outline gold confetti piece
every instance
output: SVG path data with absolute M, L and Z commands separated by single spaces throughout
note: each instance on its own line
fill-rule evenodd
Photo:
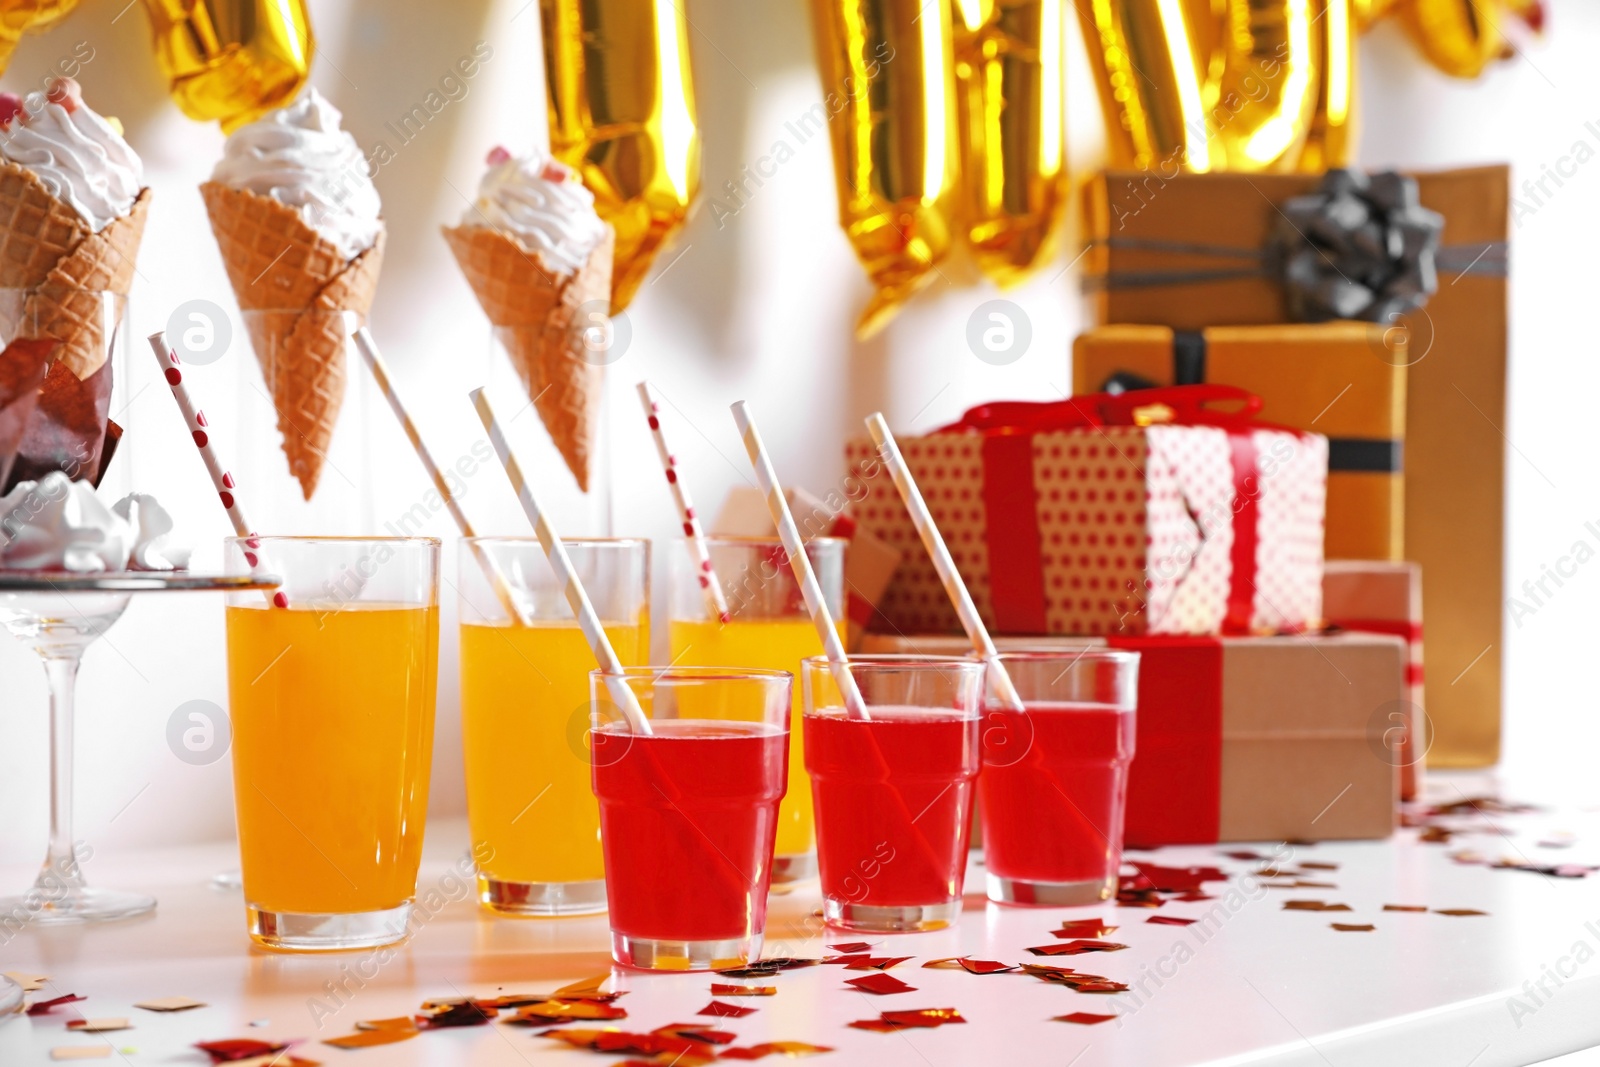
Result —
M 85 1032 L 107 1032 L 130 1029 L 130 1024 L 127 1018 L 108 1017 L 96 1019 L 81 1019 L 69 1020 L 66 1025 L 69 1030 Z
M 1317 870 L 1334 871 L 1339 869 L 1339 865 L 1336 863 L 1317 861 L 1307 861 L 1300 864 L 1303 869 L 1312 870 Z
M 1388 912 L 1423 913 L 1428 911 L 1427 906 L 1411 905 L 1384 904 L 1382 910 Z
M 711 983 L 711 992 L 713 996 L 774 996 L 777 991 L 777 986 L 748 986 L 736 984 Z
M 17 972 L 3 972 L 5 977 L 9 978 L 21 987 L 24 992 L 34 992 L 42 988 L 51 979 L 46 975 L 33 975 Z
M 398 1017 L 374 1020 L 357 1021 L 355 1025 L 357 1030 L 363 1031 L 378 1030 L 413 1030 L 417 1029 L 414 1019 L 408 1016 Z
M 554 991 L 553 998 L 562 999 L 575 999 L 602 993 L 601 986 L 612 977 L 609 972 L 604 974 L 569 984 Z
M 1376 930 L 1376 926 L 1369 924 L 1355 924 L 1331 923 L 1330 925 L 1334 930 L 1342 932 L 1371 932 Z
M 50 1054 L 52 1060 L 58 1061 L 100 1059 L 109 1059 L 112 1053 L 112 1048 L 108 1045 L 93 1045 L 91 1046 L 68 1046 L 52 1048 Z
M 347 1049 L 361 1048 L 399 1042 L 417 1037 L 420 1031 L 414 1027 L 408 1030 L 396 1028 L 390 1029 L 360 1030 L 342 1037 L 324 1040 L 324 1044 Z
M 183 996 L 174 996 L 143 1001 L 135 1003 L 134 1007 L 156 1012 L 178 1012 L 207 1006 L 206 1003 Z
M 1460 917 L 1475 916 L 1485 916 L 1489 913 L 1480 910 L 1460 908 L 1453 908 L 1451 909 L 1434 909 L 1435 914 Z

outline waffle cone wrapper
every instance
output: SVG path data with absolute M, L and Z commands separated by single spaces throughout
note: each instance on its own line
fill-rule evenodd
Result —
M 242 311 L 268 313 L 246 316 L 252 342 L 275 406 L 284 453 L 307 501 L 314 493 L 344 397 L 346 328 L 339 311 L 366 317 L 375 294 L 386 236 L 383 230 L 372 247 L 349 259 L 305 222 L 296 210 L 268 197 L 208 181 L 200 189 L 236 298 Z
M 89 378 L 107 359 L 106 332 L 117 324 L 105 321 L 105 306 L 97 295 L 105 291 L 126 296 L 130 290 L 151 198 L 150 189 L 143 189 L 127 215 L 115 220 L 96 234 L 71 206 L 56 198 L 30 170 L 9 162 L 0 166 L 0 287 L 32 291 L 25 299 L 21 336 L 54 339 L 62 343 L 54 358 L 64 364 L 80 381 Z
M 486 227 L 462 226 L 442 230 L 456 259 L 490 321 L 499 328 L 504 345 L 536 409 L 581 490 L 587 492 L 604 371 L 585 341 L 589 323 L 579 311 L 589 301 L 609 300 L 614 239 L 611 229 L 580 268 L 570 274 L 551 273 L 540 259 L 503 232 Z

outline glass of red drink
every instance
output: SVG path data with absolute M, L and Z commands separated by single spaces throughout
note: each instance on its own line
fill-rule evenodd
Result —
M 592 671 L 589 749 L 594 793 L 598 797 L 613 958 L 623 965 L 655 970 L 706 970 L 738 966 L 760 957 L 779 808 L 786 786 L 792 677 L 788 672 L 707 667 L 628 668 L 623 677 L 649 719 L 650 734 L 635 733 L 608 693 L 606 675 Z
M 1018 710 L 999 701 L 991 677 L 985 699 L 982 732 L 983 772 L 979 784 L 988 899 L 1009 904 L 1068 906 L 1095 903 L 1115 896 L 1121 859 L 1128 765 L 1134 754 L 1138 653 L 1095 648 L 1005 653 L 999 658 L 1024 706 Z
M 825 921 L 850 930 L 881 932 L 932 930 L 950 926 L 960 913 L 975 781 L 980 771 L 979 720 L 983 687 L 983 664 L 969 659 L 908 656 L 850 657 L 850 670 L 865 704 L 867 718 L 850 716 L 826 660 L 817 656 L 803 664 L 805 762 L 812 786 Z

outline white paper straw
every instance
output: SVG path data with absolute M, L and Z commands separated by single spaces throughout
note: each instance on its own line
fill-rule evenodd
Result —
M 974 649 L 984 660 L 999 699 L 1012 710 L 1025 710 L 1022 701 L 1000 660 L 998 652 L 979 614 L 949 550 L 881 412 L 867 416 L 866 425 L 915 526 Z
M 183 381 L 183 375 L 176 355 L 166 343 L 164 332 L 159 331 L 149 336 L 148 340 L 188 428 L 224 509 L 237 536 L 246 540 L 245 558 L 253 574 L 260 575 L 264 569 L 259 553 L 260 545 L 258 536 L 246 520 L 233 477 L 222 465 L 210 439 L 210 428 L 203 411 L 196 407 Z M 288 608 L 286 593 L 279 589 L 262 591 L 269 603 L 278 608 Z
M 464 538 L 477 537 L 472 526 L 427 447 L 392 383 L 386 364 L 367 328 L 363 326 L 355 330 L 352 335 L 355 345 L 405 433 L 431 481 Z M 517 601 L 509 584 L 489 554 L 480 545 L 474 544 L 468 547 L 508 616 L 522 626 L 530 626 L 532 621 Z
M 712 562 L 707 541 L 687 489 L 677 468 L 676 455 L 669 449 L 660 419 L 660 408 L 647 381 L 640 381 L 637 388 L 669 487 L 678 510 L 687 547 L 696 568 L 696 576 L 705 598 L 710 618 L 726 623 L 730 620 L 728 606 Z
M 564 547 L 540 506 L 509 447 L 483 388 L 470 391 L 469 396 L 524 511 L 533 526 L 557 579 L 605 678 L 607 687 L 635 734 L 652 734 L 649 722 L 623 673 L 622 665 L 586 592 L 576 574 Z
M 814 625 L 818 632 L 834 678 L 844 700 L 847 713 L 853 719 L 870 720 L 865 702 L 850 671 L 846 652 L 824 597 L 769 456 L 743 401 L 734 403 L 731 409 L 760 487 L 766 497 L 768 507 Z

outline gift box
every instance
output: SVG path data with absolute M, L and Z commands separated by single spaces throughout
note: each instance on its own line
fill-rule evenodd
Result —
M 1214 382 L 1240 386 L 1263 399 L 1263 416 L 1277 423 L 1324 434 L 1329 438 L 1325 549 L 1327 558 L 1391 560 L 1403 559 L 1404 452 L 1406 368 L 1402 359 L 1377 358 L 1404 354 L 1405 341 L 1392 339 L 1385 328 L 1371 323 L 1339 322 L 1323 324 L 1209 328 L 1203 331 L 1176 331 L 1164 326 L 1112 325 L 1089 331 L 1075 340 L 1072 363 L 1074 392 L 1083 393 Z
M 1401 799 L 1412 800 L 1420 793 L 1424 755 L 1428 752 L 1429 734 L 1424 704 L 1422 618 L 1422 573 L 1415 563 L 1353 560 L 1328 560 L 1325 565 L 1323 588 L 1324 612 L 1328 626 L 1347 631 L 1382 633 L 1400 637 L 1407 643 L 1406 696 L 1386 715 L 1385 748 L 1400 767 Z
M 901 561 L 901 552 L 871 533 L 859 529 L 853 517 L 844 513 L 844 498 L 826 502 L 799 488 L 785 491 L 790 508 L 802 537 L 827 536 L 846 538 L 850 543 L 845 559 L 846 612 L 852 647 L 858 643 L 868 621 L 872 618 Z M 777 535 L 763 493 L 755 487 L 739 486 L 731 489 L 711 526 L 710 533 L 729 536 L 772 537 Z
M 1436 258 L 1437 290 L 1419 311 L 1381 320 L 1409 334 L 1406 435 L 1405 558 L 1421 563 L 1426 576 L 1427 658 L 1435 668 L 1427 685 L 1428 711 L 1434 730 L 1429 763 L 1441 766 L 1484 766 L 1497 761 L 1500 740 L 1506 351 L 1509 172 L 1503 165 L 1414 174 L 1420 206 L 1443 217 Z M 1286 282 L 1285 257 L 1272 252 L 1291 199 L 1313 192 L 1322 180 L 1310 175 L 1184 174 L 1168 179 L 1149 173 L 1114 172 L 1100 175 L 1085 185 L 1086 232 L 1093 246 L 1086 262 L 1098 324 L 1155 324 L 1191 332 L 1215 325 L 1263 325 L 1290 322 L 1304 288 Z
M 927 436 L 901 438 L 900 447 L 985 622 L 995 633 L 1050 634 L 1281 632 L 1314 627 L 1321 619 L 1322 526 L 1327 456 L 1326 437 L 1257 423 L 1258 399 L 1222 386 L 1191 386 L 1116 397 L 1095 394 L 1053 404 L 1001 403 L 973 409 L 958 423 Z M 847 444 L 847 457 L 864 491 L 851 509 L 861 528 L 903 552 L 901 568 L 884 596 L 874 628 L 911 632 L 959 631 L 959 622 L 892 484 L 882 473 L 875 446 L 863 438 Z M 1238 410 L 1220 411 L 1216 403 L 1240 403 Z
M 1392 708 L 1405 698 L 1406 644 L 1403 638 L 1372 632 L 1289 636 L 1204 638 L 1173 636 L 1091 638 L 997 639 L 999 649 L 1107 645 L 1141 652 L 1135 752 L 1129 773 L 1125 838 L 1129 847 L 1241 841 L 1305 841 L 1383 838 L 1393 832 L 1399 804 L 1399 767 L 1385 746 Z M 871 635 L 868 645 L 875 653 L 958 654 L 969 649 L 956 637 Z

